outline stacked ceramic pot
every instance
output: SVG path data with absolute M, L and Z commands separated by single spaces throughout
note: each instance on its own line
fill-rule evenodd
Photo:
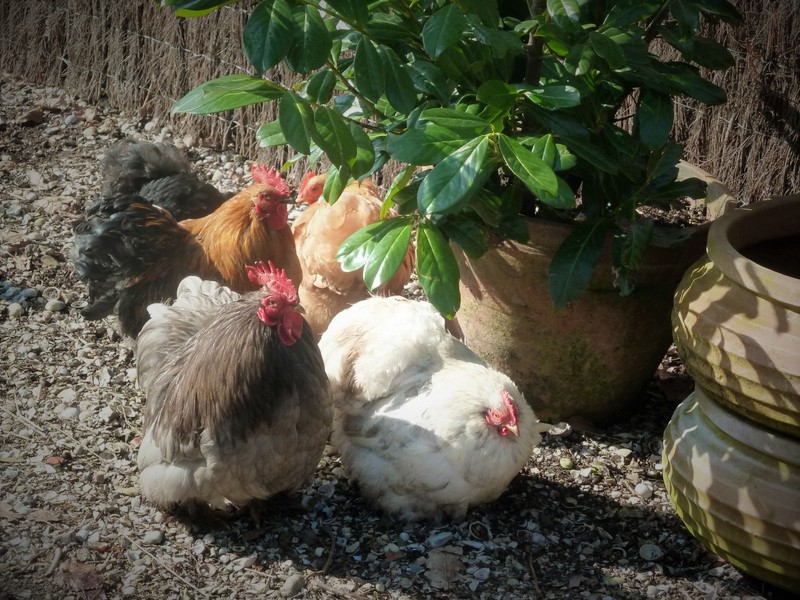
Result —
M 680 354 L 697 387 L 677 409 L 666 429 L 664 443 L 664 478 L 672 504 L 690 531 L 709 549 L 751 575 L 790 591 L 800 590 L 800 194 L 765 201 L 731 211 L 713 223 L 709 232 L 706 256 L 688 270 L 676 292 L 673 314 L 673 335 Z

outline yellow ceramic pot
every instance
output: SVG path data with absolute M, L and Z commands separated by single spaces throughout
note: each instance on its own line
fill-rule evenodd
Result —
M 699 387 L 676 410 L 665 432 L 663 454 L 665 483 L 672 504 L 690 532 L 712 551 L 749 574 L 790 591 L 800 590 L 800 440 L 774 432 L 749 420 L 713 401 Z
M 709 396 L 747 417 L 776 430 L 800 438 L 800 275 L 800 194 L 757 203 L 728 213 L 713 223 L 708 235 L 707 254 L 687 272 L 677 290 L 672 318 L 674 340 L 688 371 Z

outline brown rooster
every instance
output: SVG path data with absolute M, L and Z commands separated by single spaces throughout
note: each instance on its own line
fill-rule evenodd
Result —
M 257 165 L 252 170 L 255 183 L 224 203 L 206 217 L 177 222 L 169 212 L 136 195 L 112 194 L 98 201 L 74 225 L 74 263 L 77 276 L 89 286 L 89 304 L 83 313 L 86 318 L 97 319 L 113 313 L 119 317 L 122 333 L 135 338 L 148 317 L 146 306 L 174 298 L 178 284 L 186 276 L 193 275 L 223 283 L 239 292 L 253 291 L 258 287 L 248 279 L 245 264 L 269 259 L 282 268 L 297 282 L 302 276 L 288 219 L 287 201 L 291 192 L 282 177 L 272 169 Z
M 139 383 L 146 395 L 143 436 L 138 455 L 141 494 L 162 509 L 187 509 L 191 516 L 196 508 L 229 509 L 299 487 L 314 473 L 330 433 L 332 413 L 330 390 L 318 346 L 299 312 L 297 291 L 283 270 L 260 264 L 249 268 L 248 278 L 265 289 L 242 296 L 219 284 L 192 276 L 182 280 L 173 305 L 157 304 L 148 307 L 152 318 L 145 324 L 137 340 L 137 366 Z
M 308 204 L 308 208 L 296 218 L 293 224 L 295 242 L 303 276 L 299 289 L 301 301 L 306 311 L 305 316 L 317 338 L 326 330 L 332 318 L 347 307 L 369 296 L 361 269 L 351 272 L 344 272 L 336 258 L 336 253 L 342 242 L 352 234 L 381 218 L 382 201 L 379 190 L 372 180 L 368 179 L 349 185 L 334 204 L 329 204 L 320 198 L 327 175 L 308 173 L 304 178 L 298 191 L 297 202 Z M 401 266 L 392 278 L 373 292 L 379 295 L 400 294 L 414 271 L 414 247 L 410 244 Z

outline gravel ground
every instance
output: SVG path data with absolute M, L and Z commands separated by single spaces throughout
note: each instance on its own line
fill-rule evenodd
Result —
M 200 530 L 171 519 L 140 499 L 135 459 L 144 399 L 136 384 L 132 347 L 106 322 L 88 322 L 78 314 L 86 289 L 74 280 L 70 264 L 72 219 L 99 193 L 98 158 L 107 146 L 120 137 L 170 138 L 170 131 L 101 105 L 91 106 L 59 89 L 31 86 L 5 75 L 0 80 L 0 199 L 0 393 L 0 528 L 0 599 L 89 598 L 481 598 L 786 598 L 784 594 L 746 576 L 702 549 L 686 531 L 669 504 L 661 477 L 661 434 L 677 403 L 691 386 L 674 354 L 668 355 L 643 398 L 641 415 L 601 432 L 576 431 L 560 437 L 548 436 L 506 493 L 495 503 L 472 511 L 464 523 L 402 525 L 370 511 L 347 480 L 334 454 L 326 452 L 312 481 L 289 502 L 274 504 L 270 518 L 257 525 L 247 516 L 220 530 Z M 244 159 L 227 152 L 191 146 L 188 152 L 199 173 L 226 191 L 243 186 Z

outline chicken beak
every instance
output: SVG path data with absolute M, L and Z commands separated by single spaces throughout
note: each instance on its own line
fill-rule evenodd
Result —
M 304 314 L 306 313 L 305 309 L 299 304 L 298 304 L 291 308 L 293 309 L 294 311 L 299 313 Z
M 519 435 L 519 430 L 518 425 L 514 424 L 515 425 L 505 425 L 506 429 L 509 433 L 513 433 L 514 435 L 518 437 Z
M 285 197 L 280 199 L 280 201 L 286 204 L 296 204 L 297 195 L 298 195 L 296 191 L 292 191 L 289 195 Z

